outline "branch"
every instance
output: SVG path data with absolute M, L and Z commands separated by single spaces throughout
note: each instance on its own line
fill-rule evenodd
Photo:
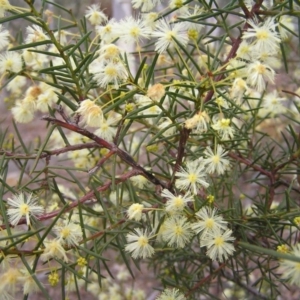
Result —
M 270 181 L 269 186 L 269 191 L 268 208 L 270 208 L 274 198 L 275 194 L 275 176 L 276 172 L 274 170 L 271 172 L 268 171 L 264 169 L 260 166 L 255 164 L 251 161 L 250 160 L 243 157 L 232 152 L 230 152 L 229 151 L 228 156 L 238 161 L 243 163 L 249 167 L 268 177 Z
M 74 124 L 67 123 L 52 117 L 47 116 L 42 118 L 42 120 L 46 120 L 56 125 L 78 133 L 89 138 L 94 141 L 99 145 L 113 152 L 129 165 L 155 185 L 159 185 L 166 189 L 166 185 L 149 172 L 139 165 L 135 161 L 127 152 L 117 147 L 114 143 L 110 143 L 88 131 L 88 130 L 81 128 Z
M 185 152 L 185 147 L 189 136 L 190 130 L 183 128 L 180 133 L 180 137 L 178 151 L 175 166 L 174 165 L 172 180 L 169 185 L 169 187 L 170 189 L 175 180 L 175 174 L 179 169 L 182 164 L 183 159 Z
M 271 179 L 271 178 L 275 177 L 274 176 L 271 172 L 267 171 L 260 166 L 255 164 L 250 160 L 245 158 L 240 155 L 238 155 L 232 152 L 230 152 L 229 151 L 228 156 L 238 161 L 243 163 L 249 167 L 255 170 Z
M 243 288 L 247 291 L 252 294 L 257 298 L 254 299 L 262 299 L 267 300 L 268 298 L 268 297 L 261 294 L 255 289 L 246 284 L 241 282 L 239 278 L 235 276 L 231 276 L 228 272 L 225 272 L 225 277 L 227 278 L 238 285 Z
M 189 290 L 189 292 L 185 294 L 185 295 L 188 299 L 190 295 L 196 290 L 200 287 L 204 285 L 206 283 L 212 280 L 217 274 L 219 272 L 226 266 L 226 263 L 222 263 L 217 269 L 212 272 L 207 276 L 201 280 Z
M 39 156 L 39 158 L 45 158 L 49 156 L 57 156 L 57 155 L 71 151 L 94 148 L 102 148 L 100 145 L 94 142 L 89 143 L 79 144 L 74 145 L 70 145 L 59 149 L 49 151 L 44 149 L 44 153 Z M 20 154 L 7 151 L 3 150 L 5 149 L 0 149 L 0 155 L 4 155 L 11 158 L 16 159 L 36 159 L 37 155 L 32 155 Z
M 102 192 L 106 190 L 111 186 L 112 182 L 111 180 L 110 180 L 100 187 L 96 188 L 96 190 L 91 190 L 77 201 L 72 202 L 67 208 L 65 208 L 64 212 L 67 212 L 78 206 L 80 204 L 82 204 L 91 199 L 95 197 L 95 192 Z M 131 177 L 138 175 L 142 175 L 140 174 L 142 173 L 137 170 L 132 170 L 128 172 L 119 177 L 119 178 L 115 179 L 115 184 L 118 184 L 127 180 Z M 39 221 L 50 219 L 56 216 L 60 213 L 61 213 L 61 210 L 56 210 L 56 211 L 49 213 L 47 213 L 43 215 L 38 218 Z M 24 222 L 26 221 L 25 219 Z

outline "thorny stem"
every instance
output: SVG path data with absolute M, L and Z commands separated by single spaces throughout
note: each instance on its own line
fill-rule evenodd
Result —
M 177 156 L 176 162 L 174 168 L 173 178 L 171 184 L 170 182 L 170 187 L 171 187 L 175 180 L 174 175 L 175 173 L 179 168 L 181 166 L 184 155 L 184 151 L 190 132 L 191 131 L 184 128 L 183 128 L 181 132 L 178 151 Z M 235 40 L 233 44 L 231 49 L 225 61 L 224 60 L 224 65 L 226 65 L 229 61 L 231 59 L 234 57 L 239 47 L 242 40 L 242 38 L 241 40 L 242 34 Z M 247 11 L 247 7 L 244 11 L 246 19 L 251 18 L 257 13 L 259 9 L 262 4 L 263 0 L 259 0 L 252 8 L 251 12 Z M 204 100 L 204 103 L 210 101 L 215 91 L 211 90 L 206 96 Z M 224 73 L 216 77 L 215 81 L 217 82 L 223 79 L 224 75 Z M 250 24 L 246 23 L 243 28 L 243 31 L 247 30 Z

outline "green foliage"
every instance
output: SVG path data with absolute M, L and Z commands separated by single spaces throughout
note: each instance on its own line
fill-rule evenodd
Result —
M 26 8 L 14 6 L 5 1 L 0 9 L 0 58 L 1 88 L 9 112 L 1 121 L 0 136 L 0 211 L 1 219 L 0 246 L 0 294 L 4 297 L 17 297 L 22 291 L 25 299 L 35 292 L 49 300 L 52 287 L 61 294 L 62 299 L 80 298 L 85 290 L 100 298 L 147 299 L 155 288 L 163 291 L 157 299 L 274 299 L 300 285 L 299 266 L 300 261 L 299 156 L 299 124 L 300 98 L 298 74 L 298 18 L 300 11 L 297 1 L 191 1 L 170 1 L 162 12 L 154 13 L 157 1 L 135 1 L 131 3 L 143 12 L 142 17 L 128 17 L 120 21 L 109 21 L 97 5 L 88 7 L 85 15 L 78 21 L 70 10 L 54 2 L 44 1 L 40 5 L 28 0 Z M 138 280 L 148 273 L 158 277 L 149 290 L 142 290 Z M 8 31 L 10 25 L 20 21 L 30 25 L 16 34 Z M 137 280 L 137 287 L 130 284 L 131 279 Z

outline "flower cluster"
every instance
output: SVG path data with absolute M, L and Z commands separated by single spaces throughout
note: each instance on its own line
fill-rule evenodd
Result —
M 181 167 L 179 171 L 175 174 L 177 178 L 176 183 L 176 187 L 181 190 L 190 190 L 192 194 L 196 195 L 200 188 L 205 188 L 209 187 L 208 178 L 207 180 L 208 174 L 214 174 L 221 175 L 225 173 L 225 171 L 230 169 L 230 161 L 225 157 L 227 153 L 221 145 L 217 145 L 215 153 L 209 145 L 203 152 L 204 157 L 200 157 L 197 161 L 188 161 L 186 164 L 186 168 Z
M 207 254 L 212 260 L 216 260 L 223 263 L 223 257 L 226 259 L 234 253 L 235 249 L 232 243 L 235 239 L 232 235 L 232 230 L 227 229 L 227 222 L 222 219 L 224 218 L 220 215 L 217 215 L 217 211 L 215 208 L 211 209 L 210 207 L 203 207 L 196 213 L 197 221 L 192 225 L 192 229 L 198 234 L 200 234 L 200 247 L 207 247 Z

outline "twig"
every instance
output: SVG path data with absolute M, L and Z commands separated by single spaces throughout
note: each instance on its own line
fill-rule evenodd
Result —
M 189 290 L 189 292 L 185 294 L 185 295 L 188 299 L 190 295 L 199 288 L 203 285 L 209 281 L 211 281 L 217 274 L 219 272 L 226 266 L 226 263 L 223 263 L 215 270 L 207 276 L 201 280 Z
M 283 93 L 287 93 L 297 97 L 300 98 L 300 94 L 299 96 L 297 93 L 286 90 L 282 90 Z
M 103 158 L 99 160 L 97 164 L 91 169 L 87 172 L 90 174 L 91 174 L 97 171 L 104 163 L 106 161 L 113 155 L 116 153 L 114 152 L 116 151 L 112 150 L 110 152 L 106 154 Z

